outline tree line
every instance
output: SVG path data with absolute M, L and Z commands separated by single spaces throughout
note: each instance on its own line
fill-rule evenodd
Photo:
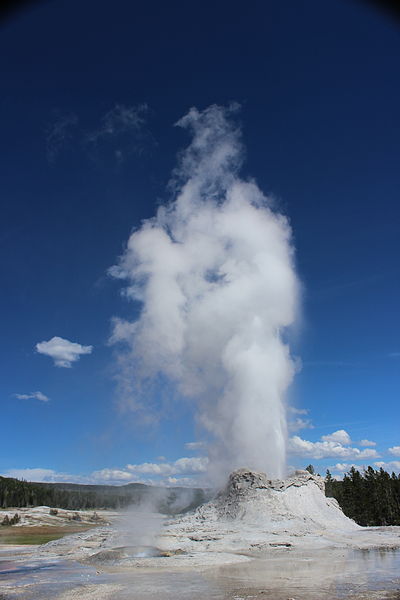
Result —
M 102 507 L 118 509 L 124 507 L 129 503 L 128 496 L 124 494 L 118 494 L 117 488 L 114 493 L 106 494 L 96 490 L 72 490 L 50 484 L 36 483 L 10 478 L 0 477 L 0 508 L 17 507 L 50 506 L 71 510 L 85 509 L 89 510 Z
M 128 484 L 123 486 L 89 485 L 62 483 L 37 483 L 0 476 L 0 508 L 16 508 L 40 506 L 47 506 L 69 510 L 120 509 L 145 502 L 149 500 L 160 512 L 172 514 L 190 510 L 208 499 L 209 491 L 198 488 L 188 490 L 184 488 L 159 488 L 138 483 Z
M 382 468 L 376 470 L 370 466 L 361 473 L 353 467 L 344 475 L 343 480 L 335 480 L 327 469 L 325 481 L 325 490 L 326 496 L 335 498 L 338 502 L 345 515 L 349 517 L 361 526 L 377 526 L 400 525 L 400 476 L 392 472 L 391 475 Z

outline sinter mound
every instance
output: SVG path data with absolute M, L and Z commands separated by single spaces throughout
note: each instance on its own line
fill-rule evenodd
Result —
M 323 479 L 306 471 L 297 471 L 286 480 L 269 480 L 265 474 L 247 469 L 240 469 L 230 474 L 226 488 L 218 494 L 215 500 L 200 507 L 195 513 L 196 519 L 211 519 L 215 521 L 239 520 L 250 525 L 261 525 L 271 532 L 277 529 L 288 528 L 300 531 L 325 528 L 355 529 L 359 527 L 356 523 L 344 515 L 336 500 L 325 496 L 325 487 Z
M 230 475 L 226 487 L 211 501 L 201 506 L 193 513 L 168 523 L 160 538 L 161 545 L 170 548 L 179 548 L 187 552 L 238 552 L 275 547 L 317 546 L 333 544 L 346 545 L 362 528 L 353 521 L 344 515 L 335 499 L 325 497 L 323 479 L 306 471 L 297 471 L 285 480 L 270 480 L 265 474 L 247 469 L 239 469 Z
M 128 556 L 124 548 L 123 556 L 119 556 L 121 549 L 121 530 L 116 526 L 100 527 L 81 534 L 69 536 L 41 547 L 39 551 L 41 555 L 67 556 L 72 559 L 104 562 L 102 551 L 106 551 L 107 557 L 112 558 L 113 568 L 151 567 L 164 568 L 216 565 L 245 561 L 253 557 L 265 557 L 275 553 L 336 548 L 396 548 L 400 546 L 400 527 L 363 528 L 345 516 L 334 499 L 325 497 L 323 479 L 306 471 L 297 471 L 285 480 L 269 480 L 265 474 L 241 468 L 230 475 L 226 487 L 211 501 L 201 506 L 192 513 L 160 523 L 160 530 L 151 532 L 154 538 L 150 543 L 158 550 L 158 555 L 141 557 L 130 550 L 143 542 L 138 540 L 133 529 Z

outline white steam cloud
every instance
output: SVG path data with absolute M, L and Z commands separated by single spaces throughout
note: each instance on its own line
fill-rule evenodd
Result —
M 231 121 L 235 107 L 223 108 L 214 105 L 201 112 L 194 108 L 176 124 L 192 132 L 192 142 L 182 155 L 173 180 L 175 199 L 169 205 L 160 207 L 155 217 L 146 221 L 130 237 L 126 251 L 110 272 L 114 276 L 127 281 L 126 296 L 143 304 L 140 315 L 132 322 L 115 319 L 112 342 L 126 342 L 128 351 L 121 355 L 121 377 L 126 393 L 135 394 L 134 407 L 143 409 L 145 383 L 161 375 L 173 383 L 179 394 L 196 402 L 198 421 L 209 434 L 208 452 L 211 475 L 224 476 L 232 469 L 244 466 L 265 471 L 274 478 L 284 474 L 287 431 L 286 421 L 285 394 L 296 370 L 287 342 L 288 328 L 294 324 L 298 311 L 299 287 L 294 268 L 291 230 L 286 218 L 274 210 L 271 202 L 254 183 L 240 179 L 238 174 L 243 154 L 239 131 Z

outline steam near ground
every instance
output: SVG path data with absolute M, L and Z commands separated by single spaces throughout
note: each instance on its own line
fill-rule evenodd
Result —
M 234 468 L 245 466 L 266 472 L 272 477 L 280 477 L 284 474 L 286 437 L 285 395 L 296 370 L 286 341 L 288 328 L 294 324 L 298 313 L 299 288 L 294 266 L 291 229 L 286 218 L 275 210 L 272 201 L 263 194 L 255 182 L 242 180 L 239 175 L 243 154 L 239 129 L 235 123 L 236 106 L 225 108 L 213 105 L 201 112 L 194 108 L 176 124 L 192 134 L 191 143 L 181 155 L 171 183 L 174 197 L 170 203 L 159 208 L 156 215 L 131 234 L 125 251 L 111 274 L 126 281 L 126 298 L 140 302 L 141 310 L 137 319 L 130 321 L 115 319 L 111 341 L 125 343 L 125 350 L 119 354 L 121 390 L 126 402 L 135 410 L 151 417 L 152 408 L 146 395 L 152 382 L 165 377 L 174 386 L 178 397 L 192 400 L 195 404 L 198 422 L 206 432 L 211 480 L 220 485 Z
M 176 490 L 157 488 L 150 488 L 147 494 L 136 503 L 131 505 L 124 510 L 116 520 L 114 525 L 117 532 L 116 536 L 118 545 L 125 546 L 133 546 L 149 547 L 157 545 L 157 540 L 167 515 L 183 513 L 198 505 L 201 501 L 198 495 L 199 490 L 180 488 Z M 200 496 L 203 500 L 206 496 Z

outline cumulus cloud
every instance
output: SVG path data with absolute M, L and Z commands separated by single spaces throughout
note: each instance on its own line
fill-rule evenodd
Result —
M 153 486 L 170 487 L 202 487 L 205 482 L 195 477 L 179 476 L 172 476 L 158 477 L 157 475 L 153 477 L 149 476 L 136 475 L 128 471 L 117 469 L 102 469 L 92 473 L 87 480 L 87 483 L 111 485 L 126 485 L 130 483 L 140 483 Z
M 388 449 L 389 453 L 390 453 L 395 456 L 400 456 L 400 446 L 394 446 Z
M 92 479 L 97 482 L 107 482 L 111 483 L 120 482 L 132 482 L 135 480 L 131 472 L 120 469 L 115 469 L 105 468 L 103 469 L 94 471 L 91 476 Z
M 400 471 L 400 461 L 390 461 L 388 462 L 378 461 L 373 464 L 378 468 L 382 468 L 387 471 L 389 472 L 393 471 L 399 473 Z
M 365 463 L 361 465 L 353 463 L 337 463 L 334 465 L 329 467 L 329 471 L 344 473 L 349 471 L 353 466 L 356 470 L 360 471 L 364 470 L 366 467 Z M 389 472 L 393 471 L 398 473 L 400 470 L 400 461 L 387 461 L 389 462 L 381 461 L 376 461 L 372 463 L 376 469 L 382 468 Z
M 3 473 L 3 476 L 37 482 L 67 482 L 86 483 L 88 479 L 81 476 L 58 472 L 52 469 L 40 468 L 23 468 L 19 469 L 10 469 Z
M 331 466 L 328 467 L 329 471 L 334 472 L 332 473 L 337 472 L 341 474 L 342 475 L 348 472 L 353 466 L 356 470 L 360 471 L 364 471 L 365 465 L 358 465 L 354 463 L 336 463 L 335 465 Z
M 35 391 L 37 392 L 31 392 L 28 394 L 14 394 L 15 397 L 22 400 L 35 399 L 43 402 L 47 402 L 50 400 L 46 395 L 39 391 Z
M 73 362 L 78 361 L 81 355 L 90 354 L 93 348 L 92 346 L 84 346 L 78 343 L 69 341 L 69 340 L 56 336 L 55 336 L 48 341 L 44 341 L 36 344 L 36 351 L 41 354 L 43 354 L 52 358 L 55 365 L 59 367 L 70 368 Z
M 58 472 L 52 469 L 44 468 L 31 468 L 11 469 L 2 474 L 3 476 L 39 482 L 68 482 L 119 485 L 135 482 L 157 485 L 187 486 L 198 485 L 203 480 L 203 476 L 207 469 L 208 457 L 201 457 L 193 458 L 183 457 L 171 462 L 152 463 L 148 462 L 137 464 L 129 464 L 122 468 L 105 468 L 94 471 L 87 475 L 75 475 L 67 473 Z
M 376 442 L 366 439 L 362 439 L 361 441 L 360 439 L 359 445 L 363 446 L 364 447 L 372 447 L 376 446 Z
M 208 462 L 208 457 L 189 458 L 183 457 L 171 462 L 152 463 L 148 462 L 137 464 L 127 464 L 124 469 L 102 469 L 94 472 L 91 476 L 93 480 L 112 483 L 125 482 L 138 482 L 154 484 L 188 485 L 189 480 L 191 483 L 198 482 L 195 477 L 188 478 L 187 475 L 196 476 L 206 473 Z
M 285 216 L 277 212 L 272 200 L 264 196 L 254 181 L 245 181 L 239 177 L 243 154 L 239 130 L 233 116 L 236 107 L 212 106 L 201 112 L 194 108 L 177 123 L 192 133 L 192 141 L 182 154 L 171 185 L 175 198 L 170 204 L 160 207 L 155 217 L 146 221 L 130 236 L 125 253 L 109 273 L 125 281 L 125 296 L 143 305 L 139 317 L 135 308 L 133 321 L 116 320 L 112 340 L 126 343 L 119 348 L 121 390 L 127 404 L 141 411 L 149 407 L 149 402 L 142 392 L 148 389 L 148 382 L 161 378 L 177 391 L 176 395 L 194 401 L 198 421 L 212 439 L 208 447 L 211 467 L 216 470 L 216 479 L 243 465 L 268 472 L 273 477 L 283 475 L 285 468 L 286 434 L 285 394 L 297 369 L 288 345 L 290 327 L 295 324 L 298 314 L 299 286 L 295 270 L 291 228 Z
M 189 458 L 183 457 L 173 462 L 129 464 L 125 467 L 132 473 L 138 474 L 155 475 L 168 476 L 182 474 L 190 474 L 203 473 L 206 471 L 208 463 L 208 457 L 203 457 Z
M 194 487 L 198 487 L 199 485 L 199 481 L 192 477 L 182 477 L 178 478 L 174 477 L 168 477 L 165 481 L 166 486 L 167 485 L 173 486 Z
M 343 445 L 341 442 L 333 440 L 328 440 L 313 442 L 303 439 L 298 436 L 294 436 L 289 439 L 289 452 L 295 455 L 317 459 L 337 457 L 337 458 L 358 460 L 376 458 L 379 456 L 375 449 L 369 449 L 361 450 L 355 447 L 347 446 Z M 326 438 L 330 436 L 322 436 Z
M 322 440 L 328 442 L 336 442 L 340 444 L 347 445 L 351 444 L 351 439 L 348 433 L 344 430 L 337 430 L 331 434 L 327 435 L 321 437 Z

